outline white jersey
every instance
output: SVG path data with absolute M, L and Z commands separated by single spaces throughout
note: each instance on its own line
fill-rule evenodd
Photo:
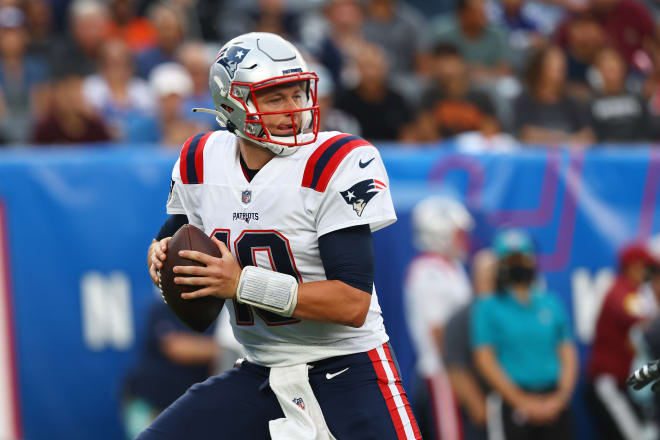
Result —
M 417 357 L 416 367 L 418 372 L 425 377 L 429 377 L 443 369 L 441 357 L 431 329 L 435 327 L 444 327 L 450 318 L 457 310 L 470 301 L 471 295 L 470 283 L 465 270 L 461 263 L 457 261 L 451 261 L 437 254 L 428 253 L 417 257 L 410 263 L 407 273 L 404 289 L 404 302 L 407 322 L 411 337 L 415 346 Z
M 368 223 L 373 232 L 396 221 L 387 174 L 377 149 L 362 138 L 337 132 L 320 132 L 316 143 L 301 147 L 290 156 L 275 156 L 249 181 L 242 170 L 237 137 L 226 131 L 215 131 L 189 139 L 184 145 L 179 159 L 173 169 L 171 190 L 167 205 L 167 214 L 186 214 L 190 223 L 225 242 L 241 266 L 254 265 L 290 274 L 302 282 L 326 280 L 318 248 L 318 238 L 328 232 Z M 308 362 L 334 356 L 366 351 L 375 348 L 388 340 L 374 287 L 366 323 L 360 328 L 284 317 L 234 301 L 226 301 L 235 337 L 245 348 L 248 360 L 266 366 L 284 366 Z

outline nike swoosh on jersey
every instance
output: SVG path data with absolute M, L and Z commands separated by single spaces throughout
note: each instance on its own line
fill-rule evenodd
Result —
M 364 168 L 368 166 L 374 159 L 373 156 L 371 159 L 366 162 L 359 161 L 359 166 L 360 168 Z
M 350 367 L 346 367 L 346 368 L 342 370 L 335 373 L 326 373 L 326 379 L 330 380 L 339 375 L 347 371 Z

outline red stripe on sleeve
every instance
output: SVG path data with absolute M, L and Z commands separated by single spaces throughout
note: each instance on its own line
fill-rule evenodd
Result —
M 375 183 L 384 187 L 386 187 L 388 186 L 384 183 L 376 179 L 374 179 L 374 181 Z
M 213 132 L 212 131 L 205 134 L 200 140 L 198 144 L 197 148 L 195 152 L 195 166 L 197 177 L 198 183 L 203 183 L 203 176 L 204 178 L 203 169 L 204 171 L 203 162 L 203 153 L 206 142 L 210 136 Z
M 330 180 L 341 162 L 350 152 L 356 148 L 363 146 L 371 145 L 369 142 L 363 139 L 356 139 L 342 146 L 332 157 L 328 162 L 328 163 L 323 170 L 316 186 L 316 191 L 323 192 L 325 191 Z
M 180 175 L 183 183 L 188 185 L 187 168 L 187 155 L 190 144 L 194 136 L 187 139 L 185 143 L 180 154 L 180 160 L 179 164 L 180 168 Z
M 314 169 L 319 159 L 328 147 L 338 140 L 345 137 L 349 136 L 349 134 L 340 134 L 335 136 L 334 136 L 322 143 L 314 152 L 307 161 L 307 163 L 304 172 L 302 183 L 302 187 L 310 187 L 312 183 L 314 173 Z

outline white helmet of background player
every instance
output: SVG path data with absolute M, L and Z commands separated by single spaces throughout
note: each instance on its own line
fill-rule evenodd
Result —
M 300 146 L 313 143 L 318 135 L 319 125 L 319 111 L 317 103 L 317 75 L 309 71 L 306 63 L 297 49 L 289 42 L 276 34 L 255 32 L 242 35 L 231 40 L 222 47 L 210 69 L 209 83 L 215 110 L 203 109 L 192 109 L 196 111 L 203 111 L 215 114 L 218 122 L 234 134 L 269 150 L 278 155 L 290 155 Z M 274 112 L 261 112 L 254 92 L 272 86 L 295 83 L 303 80 L 306 94 L 304 102 L 300 109 Z M 262 115 L 281 114 L 290 116 L 294 130 L 292 136 L 279 136 L 269 133 L 263 120 Z M 296 113 L 300 113 L 301 124 L 296 124 Z
M 420 251 L 438 253 L 449 258 L 464 259 L 467 253 L 467 233 L 474 227 L 474 220 L 463 204 L 451 198 L 440 196 L 431 196 L 417 203 L 412 212 L 412 220 L 414 232 L 414 244 Z

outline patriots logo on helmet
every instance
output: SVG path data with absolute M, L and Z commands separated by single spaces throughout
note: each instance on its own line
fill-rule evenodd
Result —
M 224 67 L 227 71 L 231 79 L 233 79 L 238 66 L 242 62 L 245 57 L 250 51 L 250 49 L 243 48 L 239 46 L 231 46 L 231 47 L 222 49 L 219 53 L 216 59 L 216 63 L 217 63 Z
M 386 188 L 386 184 L 376 179 L 368 179 L 357 183 L 348 189 L 340 192 L 347 204 L 352 205 L 353 209 L 360 218 L 364 209 L 369 201 L 379 192 Z

